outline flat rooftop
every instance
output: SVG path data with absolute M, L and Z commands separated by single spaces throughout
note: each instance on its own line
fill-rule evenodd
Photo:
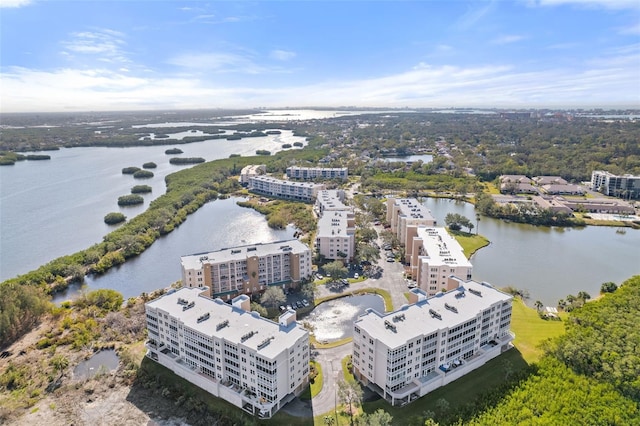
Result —
M 392 349 L 399 347 L 422 335 L 428 335 L 441 330 L 446 330 L 459 325 L 475 318 L 488 307 L 497 302 L 511 302 L 512 296 L 502 292 L 487 284 L 470 281 L 464 282 L 456 289 L 427 298 L 425 293 L 418 289 L 412 289 L 412 293 L 419 295 L 423 299 L 412 305 L 406 305 L 394 312 L 383 314 L 371 309 L 356 320 L 354 324 Z
M 311 189 L 321 186 L 323 185 L 310 182 L 295 181 L 289 180 L 283 180 L 268 176 L 261 175 L 255 176 L 251 178 L 251 179 L 267 183 L 282 185 L 292 187 L 299 187 Z
M 211 338 L 219 338 L 248 348 L 269 359 L 273 359 L 284 350 L 290 347 L 301 338 L 307 335 L 307 331 L 295 321 L 288 326 L 283 325 L 262 317 L 256 312 L 248 312 L 228 304 L 220 299 L 211 299 L 200 295 L 204 289 L 192 288 L 183 288 L 171 293 L 167 293 L 159 298 L 147 303 L 147 306 L 166 312 L 180 321 L 187 327 Z M 286 312 L 282 315 L 295 315 L 295 312 Z M 182 309 L 192 303 L 191 307 L 187 309 Z
M 343 203 L 341 199 L 340 192 L 343 191 L 333 190 L 322 190 L 318 192 L 316 200 L 319 203 L 323 205 L 323 209 L 340 210 L 351 210 L 351 208 Z
M 349 211 L 332 211 L 325 211 L 322 217 L 318 220 L 317 231 L 317 237 L 329 237 L 333 236 L 344 237 L 351 235 L 347 232 L 349 228 L 348 219 Z
M 203 263 L 222 263 L 234 260 L 244 260 L 250 257 L 256 256 L 261 257 L 281 253 L 288 253 L 299 254 L 309 250 L 309 247 L 297 239 L 286 240 L 267 243 L 262 243 L 226 248 L 215 251 L 199 253 L 182 256 L 181 261 L 183 268 L 188 269 L 200 269 Z
M 471 263 L 464 254 L 462 247 L 459 244 L 443 227 L 417 227 L 417 236 L 423 239 L 423 247 L 427 254 L 420 256 L 428 257 L 430 265 L 444 265 L 472 267 Z
M 399 207 L 400 214 L 410 218 L 419 219 L 425 219 L 435 221 L 435 218 L 432 216 L 431 211 L 417 200 L 412 198 L 399 198 L 401 199 L 396 199 L 394 204 Z

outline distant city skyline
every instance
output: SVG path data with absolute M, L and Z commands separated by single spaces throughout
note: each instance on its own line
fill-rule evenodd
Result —
M 402 1 L 290 1 L 224 2 L 130 1 L 54 1 L 0 0 L 0 112 L 24 112 L 228 108 L 337 107 L 342 106 L 392 108 L 640 108 L 640 0 Z

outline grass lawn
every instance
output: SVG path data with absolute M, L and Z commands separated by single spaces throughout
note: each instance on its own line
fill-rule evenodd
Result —
M 538 347 L 540 343 L 548 338 L 555 337 L 563 334 L 565 330 L 563 321 L 546 320 L 541 319 L 536 310 L 527 306 L 521 299 L 517 298 L 513 303 L 511 326 L 511 330 L 515 333 L 516 337 L 514 341 L 515 345 L 522 354 L 523 358 L 529 363 L 538 361 L 542 354 L 542 352 Z M 566 314 L 561 313 L 560 317 L 564 320 L 566 319 Z
M 481 248 L 486 246 L 490 243 L 488 239 L 481 235 L 477 235 L 459 231 L 449 231 L 451 234 L 462 247 L 465 255 L 468 259 L 474 253 Z
M 308 388 L 299 395 L 300 399 L 308 401 L 314 397 L 319 394 L 323 386 L 323 376 L 322 371 L 321 364 L 315 361 L 309 362 L 313 365 L 317 373 L 317 374 L 313 382 L 309 384 Z

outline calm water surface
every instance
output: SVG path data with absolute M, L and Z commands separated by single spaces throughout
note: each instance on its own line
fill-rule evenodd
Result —
M 598 295 L 601 283 L 609 281 L 620 283 L 634 275 L 640 274 L 640 230 L 628 230 L 623 234 L 616 233 L 616 227 L 597 227 L 591 226 L 579 228 L 538 227 L 530 225 L 510 223 L 481 216 L 478 232 L 491 240 L 491 245 L 480 250 L 472 257 L 473 279 L 488 282 L 498 287 L 511 286 L 530 291 L 531 303 L 538 299 L 546 305 L 555 306 L 560 299 L 584 290 L 594 297 Z M 471 204 L 441 199 L 426 199 L 424 203 L 442 226 L 447 213 L 458 213 L 470 218 L 475 225 L 475 209 Z
M 151 147 L 107 148 L 96 147 L 63 149 L 47 152 L 52 158 L 47 161 L 22 161 L 13 166 L 0 166 L 0 280 L 4 280 L 30 271 L 58 257 L 75 253 L 101 241 L 102 237 L 114 229 L 103 222 L 104 216 L 110 212 L 121 212 L 130 219 L 146 210 L 152 200 L 165 193 L 164 176 L 190 166 L 175 166 L 168 162 L 175 155 L 165 155 L 165 151 L 172 145 Z M 255 155 L 255 150 L 264 149 L 274 152 L 281 151 L 283 143 L 305 142 L 304 138 L 293 136 L 291 131 L 284 131 L 280 134 L 232 141 L 214 140 L 179 145 L 184 157 L 202 157 L 208 161 L 228 157 L 232 154 Z M 132 187 L 139 184 L 150 185 L 153 193 L 143 195 L 145 201 L 142 205 L 127 207 L 118 207 L 117 197 L 129 194 Z M 137 179 L 121 173 L 122 168 L 132 166 L 141 167 L 144 162 L 155 162 L 154 177 L 150 179 Z
M 379 295 L 359 295 L 346 297 L 325 302 L 316 307 L 304 320 L 312 325 L 316 339 L 320 342 L 325 341 L 333 341 L 353 336 L 353 323 L 358 316 L 363 314 L 368 308 L 372 308 L 379 312 L 384 312 L 384 300 Z

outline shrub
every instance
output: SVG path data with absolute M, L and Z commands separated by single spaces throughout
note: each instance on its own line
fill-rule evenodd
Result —
M 284 149 L 288 149 L 292 147 L 292 145 L 287 143 L 288 144 L 283 144 L 282 147 Z
M 133 194 L 148 193 L 152 192 L 152 187 L 147 185 L 137 185 L 133 187 L 132 186 L 131 193 Z
M 154 162 L 145 162 L 142 167 L 145 169 L 157 168 L 157 164 Z
M 205 162 L 205 159 L 200 157 L 180 158 L 176 157 L 170 159 L 170 164 L 178 165 L 187 164 L 194 164 L 201 163 Z
M 271 155 L 271 152 L 267 150 L 257 150 L 256 153 L 256 155 L 263 155 L 267 156 Z
M 139 195 L 135 194 L 130 194 L 132 195 L 127 195 L 119 197 L 118 200 L 118 205 L 121 206 L 135 205 L 142 204 L 144 201 L 143 197 Z
M 173 148 L 165 150 L 165 154 L 169 155 L 182 154 L 183 152 L 181 149 L 177 148 Z
M 116 224 L 123 222 L 126 220 L 126 216 L 124 214 L 117 212 L 112 212 L 107 214 L 104 218 L 104 222 L 109 225 Z
M 146 170 L 137 170 L 133 175 L 133 177 L 137 179 L 142 178 L 151 178 L 154 176 L 153 172 Z
M 130 167 L 126 167 L 122 169 L 122 174 L 133 174 L 141 170 L 139 167 L 132 166 Z

